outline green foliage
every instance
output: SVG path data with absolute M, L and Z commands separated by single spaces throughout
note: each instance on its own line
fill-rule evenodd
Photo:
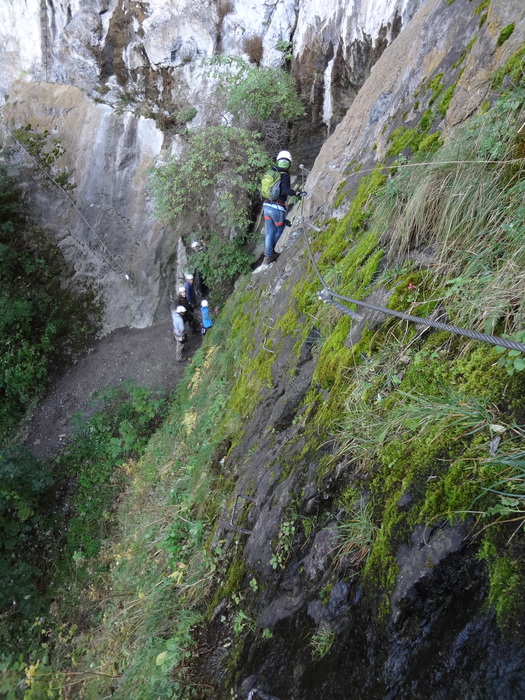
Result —
M 234 281 L 241 275 L 249 271 L 253 258 L 246 251 L 243 246 L 244 237 L 239 235 L 230 240 L 225 240 L 217 234 L 207 234 L 203 232 L 202 239 L 206 242 L 205 249 L 192 256 L 192 261 L 202 274 L 207 284 L 212 291 L 212 298 L 216 301 L 224 301 L 226 297 L 232 290 Z
M 335 559 L 343 566 L 357 567 L 365 563 L 367 559 L 376 536 L 377 528 L 373 523 L 372 514 L 372 505 L 359 498 L 348 510 L 345 514 L 342 521 L 337 527 L 337 543 L 335 551 Z
M 122 486 L 125 471 L 119 469 L 123 462 L 136 457 L 143 451 L 149 437 L 159 424 L 166 406 L 166 400 L 163 395 L 148 388 L 138 386 L 131 381 L 127 381 L 118 387 L 97 393 L 93 399 L 94 404 L 100 408 L 89 420 L 79 417 L 73 441 L 58 459 L 58 470 L 77 480 L 77 489 L 74 501 L 74 514 L 69 523 L 65 553 L 67 557 L 94 557 L 98 553 L 104 530 L 109 523 L 108 514 L 111 504 Z
M 257 124 L 270 119 L 286 122 L 303 116 L 305 112 L 304 107 L 297 95 L 294 80 L 290 74 L 278 68 L 258 67 L 248 64 L 238 57 L 221 55 L 214 57 L 207 62 L 212 68 L 212 74 L 220 79 L 227 90 L 227 108 L 239 121 L 252 120 Z
M 285 60 L 291 60 L 293 56 L 293 42 L 284 40 L 279 40 L 275 46 L 278 51 L 282 52 Z
M 156 660 L 156 666 L 160 667 L 163 672 L 168 673 L 175 666 L 179 665 L 191 657 L 195 641 L 191 634 L 194 627 L 200 622 L 202 618 L 201 614 L 196 611 L 182 611 L 179 619 L 176 634 L 165 642 L 165 650 L 157 655 Z
M 488 8 L 490 4 L 490 0 L 482 0 L 482 2 L 476 6 L 475 10 L 474 11 L 474 15 L 480 15 L 484 13 Z
M 331 628 L 329 624 L 322 622 L 318 630 L 311 637 L 310 644 L 312 651 L 312 655 L 315 660 L 321 660 L 330 650 L 336 638 L 336 634 Z
M 50 234 L 28 224 L 22 216 L 18 194 L 6 167 L 0 168 L 0 397 L 0 444 L 11 439 L 20 418 L 31 404 L 43 394 L 50 374 L 58 366 L 62 366 L 84 350 L 89 340 L 99 328 L 102 309 L 94 287 L 71 282 L 73 271 L 66 265 L 61 252 Z
M 180 109 L 175 115 L 175 120 L 178 125 L 182 125 L 192 120 L 196 115 L 198 110 L 192 106 L 187 106 Z
M 291 553 L 296 530 L 295 524 L 293 520 L 287 520 L 282 523 L 279 533 L 276 548 L 270 559 L 269 564 L 274 569 L 281 568 L 285 568 L 286 562 Z
M 510 350 L 501 346 L 497 346 L 494 351 L 501 356 L 498 358 L 498 364 L 506 369 L 507 373 L 511 376 L 516 372 L 522 372 L 525 368 L 525 358 L 521 352 L 517 350 Z M 512 339 L 518 342 L 525 342 L 525 330 L 514 334 Z
M 152 189 L 155 197 L 157 213 L 165 221 L 174 222 L 180 215 L 199 213 L 207 226 L 217 224 L 227 231 L 245 229 L 250 220 L 249 209 L 250 198 L 257 190 L 261 173 L 268 167 L 269 160 L 260 146 L 258 134 L 226 126 L 215 126 L 189 132 L 188 150 L 182 155 L 172 157 L 169 162 L 154 169 L 152 181 Z
M 41 604 L 41 595 L 38 590 L 37 584 L 41 571 L 40 562 L 45 539 L 43 530 L 49 521 L 45 516 L 46 509 L 45 503 L 54 480 L 48 464 L 42 463 L 21 448 L 7 448 L 0 451 L 0 611 L 13 613 L 14 607 L 21 615 L 28 615 L 35 612 Z
M 405 255 L 408 250 L 424 245 L 436 244 L 439 255 L 436 282 L 461 278 L 461 288 L 447 294 L 446 309 L 460 325 L 471 325 L 477 322 L 483 331 L 492 332 L 499 319 L 511 319 L 514 327 L 522 328 L 525 317 L 525 300 L 521 292 L 523 285 L 521 274 L 525 252 L 518 232 L 525 223 L 524 188 L 520 164 L 506 166 L 505 159 L 514 159 L 521 146 L 517 132 L 525 117 L 524 91 L 518 89 L 503 98 L 488 112 L 473 119 L 468 126 L 458 131 L 454 143 L 441 146 L 431 157 L 432 167 L 403 169 L 390 180 L 377 198 L 372 227 L 385 233 L 391 257 Z M 476 252 L 466 261 L 462 246 L 456 245 L 458 240 Z M 459 168 L 452 162 L 465 161 L 465 165 Z M 486 162 L 494 160 L 503 161 L 499 165 Z
M 523 62 L 525 55 L 525 42 L 519 48 L 508 60 L 501 68 L 497 70 L 493 77 L 492 84 L 492 90 L 500 90 L 504 79 L 506 76 L 515 87 L 520 86 L 523 82 L 525 78 L 525 73 L 523 69 Z

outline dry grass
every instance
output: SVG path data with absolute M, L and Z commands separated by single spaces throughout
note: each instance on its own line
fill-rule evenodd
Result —
M 261 36 L 255 35 L 257 36 L 245 37 L 243 40 L 243 51 L 249 56 L 250 62 L 254 63 L 255 65 L 260 66 L 263 56 L 263 40 Z

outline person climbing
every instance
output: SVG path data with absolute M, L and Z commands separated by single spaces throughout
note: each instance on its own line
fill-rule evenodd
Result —
M 186 333 L 184 316 L 186 312 L 185 306 L 180 305 L 173 309 L 172 310 L 173 329 L 176 346 L 176 350 L 175 354 L 177 362 L 183 362 L 188 358 L 182 358 L 182 353 L 186 340 Z
M 193 308 L 189 303 L 186 296 L 186 290 L 184 286 L 180 286 L 178 290 L 178 295 L 175 301 L 175 306 L 183 306 L 186 310 L 185 318 L 190 327 L 193 334 L 196 334 L 200 332 L 200 325 Z
M 193 283 L 194 278 L 193 274 L 187 274 L 185 277 L 186 281 L 184 286 L 186 294 L 186 298 L 192 310 L 196 307 L 196 300 L 195 291 Z
M 202 335 L 205 335 L 207 330 L 213 326 L 213 321 L 210 313 L 208 301 L 204 298 L 201 302 L 201 331 Z
M 285 224 L 289 225 L 286 216 L 286 204 L 288 196 L 300 197 L 306 195 L 306 192 L 296 191 L 291 187 L 289 171 L 292 161 L 292 155 L 287 151 L 280 151 L 276 158 L 276 164 L 263 177 L 261 192 L 263 199 L 263 212 L 266 226 L 265 251 L 264 263 L 269 264 L 277 260 L 278 255 L 275 251 L 275 247 L 282 234 Z
M 206 297 L 209 291 L 209 289 L 205 282 L 202 274 L 199 268 L 195 268 L 194 275 L 194 279 L 193 283 L 196 296 L 202 299 Z M 194 253 L 198 253 L 205 250 L 205 244 L 201 241 L 194 240 L 191 244 L 191 248 Z

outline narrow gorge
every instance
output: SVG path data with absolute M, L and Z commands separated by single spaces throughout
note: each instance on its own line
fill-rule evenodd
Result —
M 0 286 L 5 347 L 1 360 L 0 526 L 5 540 L 1 554 L 0 696 L 8 698 L 148 698 L 274 700 L 408 698 L 517 700 L 525 696 L 525 486 L 525 8 L 520 0 L 208 0 L 4 0 L 0 7 L 0 132 L 2 144 L 0 270 L 9 284 Z M 122 358 L 111 357 L 118 386 L 95 395 L 96 402 L 75 422 L 56 409 L 57 434 L 47 452 L 26 453 L 32 422 L 65 374 L 81 369 L 95 377 L 98 348 L 119 338 L 126 338 Z M 275 263 L 264 264 L 259 178 L 283 147 L 292 152 L 292 186 L 308 194 L 291 205 Z M 171 308 L 187 272 L 204 271 L 215 325 L 204 336 L 190 339 L 190 362 L 177 367 L 171 353 Z M 41 332 L 36 308 L 45 295 L 51 316 Z M 33 291 L 28 280 L 44 270 L 47 292 Z M 154 376 L 136 372 L 137 385 L 125 381 L 143 360 Z M 72 397 L 55 395 L 54 403 L 79 409 Z M 400 313 L 429 320 L 431 325 L 402 320 Z M 31 327 L 39 339 L 38 352 L 30 345 Z M 190 249 L 194 240 L 204 241 L 203 253 Z M 43 359 L 59 343 L 63 354 Z M 23 242 L 20 267 L 12 258 Z M 138 339 L 149 331 L 152 347 Z

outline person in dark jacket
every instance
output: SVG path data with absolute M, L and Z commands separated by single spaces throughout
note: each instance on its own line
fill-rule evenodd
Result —
M 208 295 L 209 289 L 204 280 L 201 272 L 197 267 L 194 272 L 194 277 L 193 284 L 196 295 L 197 298 L 204 299 Z M 205 246 L 203 242 L 195 240 L 191 244 L 191 248 L 194 253 L 198 253 L 205 250 Z
M 188 274 L 184 277 L 186 277 L 185 286 L 184 284 L 186 294 L 186 298 L 192 309 L 192 310 L 197 306 L 196 300 L 195 291 L 193 283 L 194 278 L 193 274 Z
M 292 160 L 291 154 L 287 151 L 280 151 L 276 159 L 276 164 L 272 169 L 281 173 L 280 184 L 280 192 L 279 197 L 275 201 L 263 200 L 263 211 L 266 227 L 265 252 L 264 263 L 269 264 L 273 262 L 277 259 L 278 255 L 275 251 L 275 247 L 283 232 L 286 221 L 286 204 L 288 196 L 302 196 L 306 194 L 305 192 L 298 192 L 291 188 L 289 170 Z
M 175 301 L 175 306 L 183 306 L 186 310 L 185 318 L 188 323 L 193 334 L 197 334 L 200 329 L 200 325 L 193 308 L 190 304 L 187 299 L 185 286 L 181 286 L 178 291 L 178 295 Z

